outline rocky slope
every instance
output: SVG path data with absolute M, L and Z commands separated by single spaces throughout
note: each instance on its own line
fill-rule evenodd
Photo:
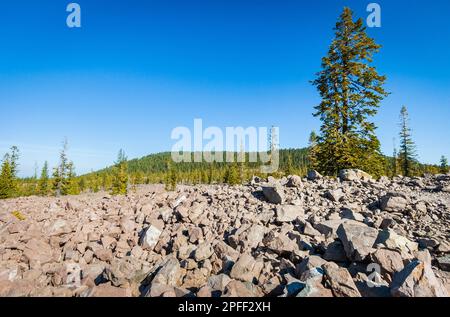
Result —
M 112 197 L 103 193 L 57 198 L 31 197 L 0 201 L 0 296 L 232 296 L 280 296 L 295 297 L 333 296 L 344 297 L 378 296 L 448 296 L 450 289 L 450 175 L 372 180 L 366 173 L 355 170 L 342 171 L 340 178 L 325 178 L 311 171 L 306 180 L 294 175 L 282 180 L 254 180 L 247 186 L 230 187 L 222 185 L 200 186 L 179 186 L 176 192 L 167 192 L 159 185 L 144 186 L 126 196 Z

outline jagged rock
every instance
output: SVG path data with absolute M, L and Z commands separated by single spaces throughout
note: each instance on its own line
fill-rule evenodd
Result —
M 234 233 L 233 235 L 229 236 L 228 240 L 231 246 L 235 247 L 242 246 L 244 250 L 256 248 L 263 239 L 266 232 L 266 228 L 258 224 L 254 224 L 249 226 L 243 226 Z
M 106 267 L 103 273 L 103 278 L 108 281 L 109 281 L 115 286 L 125 286 L 131 284 L 139 284 L 145 279 L 147 275 L 150 270 L 150 268 L 145 269 L 140 261 L 131 257 L 126 257 L 122 259 L 115 259 L 112 261 L 110 266 Z
M 382 273 L 390 275 L 392 277 L 396 273 L 401 271 L 404 267 L 403 259 L 402 258 L 401 253 L 397 251 L 384 248 L 380 248 L 375 251 L 371 256 L 373 262 L 379 264 L 382 270 Z
M 284 200 L 285 200 L 285 196 L 283 188 L 279 183 L 274 184 L 276 185 L 270 186 L 264 186 L 263 189 L 263 193 L 266 198 L 268 202 L 275 204 L 283 204 Z
M 176 258 L 171 257 L 167 259 L 165 263 L 161 266 L 154 277 L 152 281 L 152 285 L 156 283 L 157 284 L 161 284 L 175 287 L 176 286 L 180 286 L 184 274 L 183 273 L 179 263 Z
M 323 177 L 320 173 L 314 170 L 310 170 L 312 171 L 308 171 L 307 178 L 308 180 L 313 181 L 319 179 Z
M 243 298 L 248 297 L 260 297 L 262 296 L 262 292 L 254 285 L 250 283 L 246 283 L 239 281 L 235 280 L 231 280 L 227 285 L 225 289 L 223 297 Z
M 226 287 L 231 280 L 231 279 L 228 275 L 224 274 L 220 274 L 218 275 L 214 275 L 209 277 L 208 282 L 208 286 L 209 286 L 211 290 L 216 291 L 224 292 Z
M 106 262 L 111 262 L 113 258 L 113 254 L 111 250 L 110 249 L 98 248 L 100 249 L 96 249 L 94 252 L 95 257 L 100 260 Z
M 322 282 L 324 277 L 323 269 L 319 268 L 314 268 L 303 273 L 299 280 L 304 281 L 304 288 L 298 293 L 296 297 L 333 297 L 333 294 L 331 290 L 324 287 Z
M 341 181 L 348 181 L 363 180 L 365 181 L 372 180 L 372 176 L 369 174 L 361 170 L 357 169 L 344 169 L 346 170 L 341 170 L 339 174 L 339 177 Z
M 397 193 L 392 193 L 392 192 L 380 198 L 380 206 L 381 210 L 391 212 L 405 212 L 408 202 L 405 196 L 401 194 Z
M 208 276 L 209 276 L 209 272 L 207 269 L 203 268 L 198 268 L 187 272 L 183 280 L 183 282 L 182 287 L 186 289 L 194 288 L 198 289 L 207 284 Z
M 379 226 L 379 229 L 386 230 L 393 227 L 396 221 L 391 218 L 384 218 L 381 222 Z
M 70 225 L 66 220 L 60 218 L 56 220 L 51 226 L 48 233 L 49 236 L 59 236 L 65 234 L 71 233 L 72 231 L 72 229 Z
M 364 216 L 359 213 L 353 211 L 353 210 L 346 208 L 345 208 L 341 211 L 340 216 L 343 219 L 348 219 L 363 222 L 364 220 Z
M 262 261 L 256 260 L 249 254 L 242 254 L 234 265 L 229 276 L 233 279 L 239 280 L 245 282 L 253 282 L 253 280 L 258 278 L 261 271 L 263 267 Z
M 48 263 L 52 261 L 54 256 L 52 248 L 49 244 L 42 240 L 32 239 L 25 245 L 23 253 L 29 262 L 32 267 L 42 265 Z
M 200 244 L 195 251 L 194 256 L 196 261 L 199 262 L 207 259 L 211 257 L 214 252 L 214 251 L 210 243 L 206 242 Z
M 306 222 L 303 230 L 303 234 L 313 237 L 319 236 L 322 234 L 317 230 L 312 227 L 312 225 L 308 222 Z
M 297 219 L 298 218 L 303 218 L 304 216 L 304 211 L 303 207 L 299 206 L 291 205 L 280 205 L 282 206 L 277 206 L 276 210 L 277 218 L 276 218 L 278 222 L 291 222 Z
M 450 253 L 450 242 L 445 241 L 441 241 L 438 247 L 437 248 L 437 252 L 442 253 Z
M 399 235 L 391 230 L 384 230 L 379 233 L 376 244 L 383 244 L 386 248 L 394 250 L 398 250 L 402 252 L 402 258 L 410 258 L 413 253 L 418 250 L 418 243 L 411 241 L 405 237 Z
M 327 246 L 326 250 L 323 256 L 323 259 L 327 261 L 340 262 L 345 262 L 347 259 L 346 253 L 342 244 L 340 241 L 335 241 L 333 242 Z
M 325 192 L 324 196 L 332 201 L 337 202 L 341 201 L 344 197 L 344 194 L 341 188 L 334 190 L 329 190 Z
M 266 247 L 276 253 L 281 255 L 284 254 L 289 254 L 293 252 L 294 252 L 294 250 L 298 249 L 298 245 L 286 235 L 278 235 L 271 232 L 264 238 L 263 242 Z
M 290 177 L 289 175 L 286 186 L 288 187 L 299 188 L 301 189 L 303 186 L 302 180 L 300 176 L 295 175 L 291 175 Z
M 437 258 L 437 261 L 440 268 L 445 271 L 450 271 L 450 255 L 447 255 Z
M 328 263 L 327 261 L 320 257 L 315 255 L 311 255 L 304 258 L 296 267 L 296 275 L 300 277 L 304 272 L 319 268 L 320 270 L 324 264 Z
M 157 228 L 155 226 L 151 225 L 145 231 L 141 238 L 140 244 L 144 249 L 148 250 L 152 250 L 156 246 L 158 242 L 162 232 Z
M 301 281 L 295 278 L 288 274 L 285 275 L 286 283 L 284 287 L 283 294 L 281 297 L 292 297 L 297 295 L 301 290 L 305 288 L 306 284 Z
M 323 265 L 323 267 L 327 280 L 329 283 L 334 295 L 337 297 L 362 297 L 354 282 L 350 274 L 347 269 L 338 267 L 335 263 L 328 263 Z
M 420 248 L 426 248 L 433 249 L 439 245 L 439 241 L 435 240 L 437 239 L 423 238 L 421 238 L 417 240 L 418 243 Z
M 371 228 L 365 225 L 348 223 L 343 223 L 337 230 L 338 237 L 342 243 L 348 259 L 354 261 L 363 261 L 373 250 L 374 245 L 379 233 L 377 229 Z
M 338 215 L 338 219 L 334 219 L 323 221 L 320 222 L 313 225 L 316 230 L 317 230 L 328 238 L 337 238 L 337 231 L 340 226 L 345 223 L 353 224 L 358 225 L 365 225 L 360 222 L 354 220 L 346 219 L 341 219 Z
M 439 187 L 440 191 L 446 193 L 450 193 L 450 185 L 446 185 L 448 186 L 441 186 Z
M 162 220 L 167 223 L 170 219 L 171 218 L 173 213 L 173 209 L 168 207 L 164 207 L 166 208 L 162 208 L 157 211 L 161 217 Z M 178 203 L 173 204 L 176 206 L 177 206 L 180 204 Z
M 391 294 L 395 297 L 448 297 L 448 293 L 441 283 L 437 279 L 429 265 L 421 261 L 415 260 L 410 263 L 400 272 L 395 275 L 391 287 Z

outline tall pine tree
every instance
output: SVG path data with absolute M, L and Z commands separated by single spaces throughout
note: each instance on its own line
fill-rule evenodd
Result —
M 0 172 L 0 199 L 10 198 L 16 196 L 18 191 L 17 175 L 18 171 L 19 150 L 16 146 L 12 146 L 9 153 L 5 154 L 2 164 Z
M 406 176 L 412 176 L 413 172 L 414 166 L 417 160 L 416 157 L 416 148 L 415 144 L 412 139 L 412 135 L 410 127 L 409 116 L 406 106 L 402 106 L 400 116 L 400 147 L 399 158 L 403 175 Z
M 79 185 L 76 178 L 74 163 L 68 159 L 67 153 L 68 149 L 68 142 L 66 137 L 63 142 L 61 151 L 60 152 L 60 159 L 59 163 L 57 167 L 53 169 L 52 180 L 52 189 L 56 197 L 67 195 L 76 195 L 80 193 Z
M 69 162 L 67 168 L 67 175 L 66 186 L 63 193 L 65 195 L 76 195 L 80 194 L 80 188 L 78 180 L 76 178 L 75 168 L 73 162 Z
M 236 185 L 240 184 L 240 179 L 239 170 L 237 165 L 238 164 L 234 162 L 229 166 L 228 167 L 225 174 L 225 180 L 224 178 L 225 183 L 229 184 L 230 185 Z
M 287 161 L 285 170 L 285 174 L 286 176 L 293 175 L 295 173 L 292 159 L 292 155 L 289 153 L 287 157 Z
M 42 169 L 39 181 L 38 187 L 38 191 L 40 195 L 45 196 L 49 194 L 49 178 L 48 163 L 46 160 Z
M 124 151 L 121 149 L 118 154 L 117 160 L 113 169 L 113 178 L 111 194 L 115 195 L 126 195 L 128 191 L 128 169 L 127 158 Z
M 0 199 L 4 199 L 11 198 L 13 195 L 14 179 L 12 171 L 10 155 L 7 153 L 4 157 L 1 167 L 0 176 Z
M 341 169 L 350 168 L 359 168 L 379 177 L 383 169 L 383 160 L 380 150 L 380 143 L 375 134 L 376 126 L 369 119 L 376 114 L 380 102 L 389 94 L 382 88 L 387 77 L 379 75 L 374 67 L 370 65 L 374 54 L 378 52 L 381 46 L 366 34 L 362 19 L 353 22 L 352 12 L 349 8 L 345 8 L 338 21 L 335 28 L 335 38 L 332 42 L 327 56 L 322 59 L 322 68 L 313 83 L 317 88 L 322 98 L 322 102 L 315 107 L 316 111 L 314 115 L 322 120 L 321 133 L 317 140 L 317 145 L 313 158 L 313 166 L 320 171 L 329 175 L 336 175 Z
M 392 177 L 393 177 L 397 176 L 398 172 L 398 153 L 397 148 L 395 143 L 395 139 L 394 137 L 393 143 L 394 147 L 393 150 L 392 167 Z

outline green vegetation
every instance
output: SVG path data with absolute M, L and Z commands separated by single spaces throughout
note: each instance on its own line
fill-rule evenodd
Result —
M 248 182 L 254 176 L 265 177 L 269 175 L 260 173 L 261 162 L 248 163 L 249 153 L 245 153 L 248 161 L 244 165 L 240 163 L 205 162 L 199 163 L 172 163 L 170 153 L 162 153 L 150 155 L 143 158 L 126 161 L 125 153 L 121 151 L 114 166 L 96 172 L 92 172 L 81 176 L 75 176 L 73 164 L 68 163 L 66 176 L 62 182 L 60 177 L 49 177 L 48 164 L 44 163 L 39 180 L 33 177 L 29 178 L 19 179 L 12 177 L 10 165 L 10 154 L 6 155 L 7 160 L 3 160 L 0 176 L 0 199 L 34 195 L 45 196 L 58 194 L 56 184 L 61 183 L 61 195 L 72 195 L 83 192 L 97 192 L 102 190 L 116 194 L 127 194 L 129 185 L 136 186 L 142 184 L 165 184 L 167 190 L 175 190 L 177 184 L 218 184 L 227 183 L 231 185 L 236 185 Z M 311 166 L 308 158 L 312 148 L 280 150 L 280 170 L 271 176 L 280 177 L 294 174 L 304 177 Z M 442 166 L 436 165 L 426 165 L 417 163 L 415 171 L 417 175 L 425 173 L 440 173 Z M 385 165 L 384 175 L 392 175 L 393 171 L 391 163 Z M 393 157 L 387 157 L 383 159 L 387 162 L 392 162 Z M 61 161 L 57 169 L 61 170 Z M 14 181 L 17 185 L 14 190 Z
M 50 193 L 49 178 L 48 162 L 46 160 L 42 169 L 40 178 L 38 182 L 38 191 L 39 195 L 43 196 L 47 196 Z
M 411 130 L 409 126 L 409 115 L 406 106 L 401 107 L 400 122 L 400 129 L 401 127 L 400 136 L 401 145 L 400 148 L 399 159 L 402 170 L 403 175 L 407 176 L 411 176 L 417 168 L 416 149 L 415 143 L 413 141 L 411 135 Z
M 0 178 L 0 199 L 4 199 L 14 197 L 17 192 L 17 182 L 18 182 L 17 178 L 18 168 L 19 152 L 18 147 L 14 146 L 10 148 L 10 153 L 5 154 L 1 165 Z
M 0 177 L 0 199 L 3 199 L 13 197 L 13 180 L 14 178 L 12 172 L 11 166 L 10 159 L 8 155 L 5 155 L 2 165 Z
M 173 191 L 176 190 L 176 186 L 178 181 L 178 173 L 176 168 L 172 163 L 170 159 L 168 159 L 166 164 L 167 170 L 165 182 L 165 189 L 169 191 Z
M 440 172 L 444 174 L 448 173 L 449 171 L 448 161 L 446 157 L 444 156 L 442 156 L 440 162 Z
M 321 132 L 317 139 L 317 143 L 311 157 L 313 165 L 318 171 L 327 175 L 337 175 L 340 169 L 353 168 L 360 168 L 376 176 L 382 176 L 384 163 L 380 150 L 380 143 L 375 134 L 376 126 L 369 119 L 375 115 L 380 102 L 389 94 L 382 88 L 387 77 L 379 75 L 374 67 L 370 65 L 373 55 L 379 51 L 380 47 L 375 41 L 366 34 L 362 19 L 353 22 L 352 12 L 349 8 L 345 8 L 334 29 L 335 37 L 331 44 L 327 56 L 322 59 L 322 69 L 313 82 L 322 97 L 322 102 L 317 106 L 315 115 L 322 121 Z
M 112 169 L 112 182 L 111 195 L 126 195 L 128 191 L 128 180 L 129 180 L 127 168 L 127 158 L 124 151 L 121 149 L 118 154 L 118 157 L 115 165 Z
M 76 193 L 77 191 L 74 184 L 75 180 L 74 166 L 72 162 L 69 161 L 67 155 L 68 145 L 67 138 L 63 142 L 63 146 L 60 155 L 60 161 L 58 166 L 53 170 L 52 179 L 52 189 L 55 195 L 58 196 L 72 194 Z

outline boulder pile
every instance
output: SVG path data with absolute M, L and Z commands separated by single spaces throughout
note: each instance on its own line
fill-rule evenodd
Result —
M 376 180 L 360 170 L 344 170 L 335 178 L 324 177 L 312 170 L 306 178 L 291 176 L 276 180 L 270 177 L 244 186 L 211 185 L 179 186 L 176 191 L 166 192 L 161 185 L 144 185 L 125 196 L 113 196 L 103 193 L 93 193 L 64 197 L 27 197 L 0 201 L 0 296 L 155 297 L 272 297 L 392 297 L 448 296 L 450 289 L 450 195 L 450 175 L 426 175 L 420 178 L 395 177 Z

